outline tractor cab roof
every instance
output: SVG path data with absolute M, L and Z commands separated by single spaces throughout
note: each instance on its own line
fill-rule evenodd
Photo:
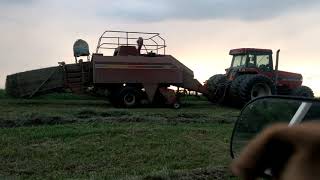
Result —
M 264 49 L 252 48 L 237 48 L 239 49 L 234 49 L 230 50 L 229 54 L 232 55 L 249 54 L 247 53 L 258 54 L 272 54 L 272 50 L 268 49 Z

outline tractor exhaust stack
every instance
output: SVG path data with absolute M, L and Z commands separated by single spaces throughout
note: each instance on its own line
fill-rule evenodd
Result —
M 278 49 L 276 54 L 276 58 L 275 73 L 275 84 L 278 84 L 278 72 L 279 58 L 280 49 Z M 278 94 L 277 89 L 277 87 L 275 87 L 275 94 Z

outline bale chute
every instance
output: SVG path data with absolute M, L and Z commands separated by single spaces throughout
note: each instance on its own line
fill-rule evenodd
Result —
M 54 90 L 63 88 L 64 86 L 64 74 L 63 67 L 59 66 L 55 66 L 57 67 L 52 67 L 34 70 L 30 71 L 22 72 L 10 75 L 7 76 L 6 81 L 6 93 L 14 97 L 31 97 L 37 94 L 38 94 Z

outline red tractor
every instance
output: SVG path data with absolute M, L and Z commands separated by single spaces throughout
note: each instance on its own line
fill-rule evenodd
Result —
M 210 92 L 208 97 L 211 101 L 220 103 L 223 102 L 230 104 L 231 103 L 235 105 L 242 105 L 251 100 L 260 96 L 275 95 L 304 96 L 302 97 L 314 97 L 313 91 L 308 86 L 302 86 L 302 82 L 303 78 L 301 74 L 289 72 L 281 71 L 278 70 L 279 54 L 280 50 L 277 51 L 276 58 L 276 62 L 274 67 L 272 55 L 273 54 L 272 50 L 266 49 L 243 48 L 230 50 L 229 54 L 233 56 L 230 68 L 226 69 L 226 74 L 218 74 L 211 77 L 206 84 Z

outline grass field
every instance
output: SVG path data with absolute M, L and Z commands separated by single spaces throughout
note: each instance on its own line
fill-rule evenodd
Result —
M 159 108 L 115 109 L 109 105 L 107 101 L 96 98 L 66 94 L 56 94 L 29 99 L 15 99 L 7 97 L 0 89 L 0 172 L 0 177 L 39 179 L 49 178 L 112 179 L 228 179 L 232 178 L 228 170 L 228 166 L 230 162 L 229 147 L 230 136 L 234 122 L 240 110 L 219 107 L 211 104 L 202 99 L 192 98 L 186 98 L 183 107 L 179 110 Z

